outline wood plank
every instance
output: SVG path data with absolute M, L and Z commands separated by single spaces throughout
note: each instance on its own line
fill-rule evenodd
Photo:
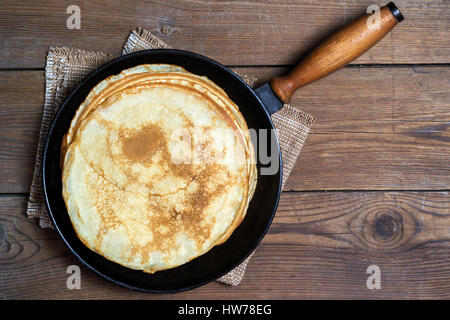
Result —
M 38 71 L 14 71 L 10 72 L 0 72 L 0 157 L 0 192 L 18 193 L 23 192 L 28 192 L 30 186 L 34 168 L 36 150 L 42 116 L 43 101 L 45 92 L 44 85 L 44 72 Z
M 292 104 L 313 115 L 316 121 L 298 160 L 285 186 L 285 190 L 418 190 L 447 189 L 450 184 L 450 102 L 450 69 L 446 67 L 394 67 L 392 68 L 346 68 L 319 81 L 300 89 L 293 97 Z M 286 68 L 239 69 L 239 70 L 259 77 L 262 84 L 274 76 L 286 72 Z
M 450 69 L 445 67 L 346 68 L 297 92 L 293 100 L 293 104 L 314 115 L 316 122 L 284 190 L 446 190 L 450 184 L 449 148 L 450 144 Z M 35 149 L 41 118 L 44 79 L 41 71 L 0 72 L 0 164 L 0 193 L 28 192 L 32 174 Z M 258 76 L 262 82 L 277 74 L 285 72 L 284 68 L 238 68 L 239 71 Z
M 349 21 L 365 13 L 367 6 L 375 4 L 383 5 L 388 1 L 357 0 L 337 1 L 298 1 L 282 0 L 274 2 L 269 0 L 224 2 L 220 1 L 155 1 L 143 2 L 136 0 L 124 2 L 116 1 L 112 2 L 88 1 L 79 4 L 81 12 L 81 30 L 69 30 L 66 26 L 66 8 L 74 2 L 50 0 L 36 2 L 31 0 L 23 1 L 3 0 L 0 5 L 0 41 L 2 48 L 0 55 L 0 68 L 44 67 L 46 51 L 51 46 L 69 46 L 102 51 L 117 55 L 126 37 L 133 28 L 142 27 L 155 33 L 174 47 L 192 51 L 209 56 L 227 65 L 281 65 L 292 64 L 332 32 Z M 417 0 L 396 0 L 397 4 L 406 18 L 398 27 L 375 47 L 355 62 L 358 63 L 450 63 L 448 45 L 450 41 L 449 26 L 450 7 L 446 1 L 434 0 L 425 2 Z
M 450 261 L 450 200 L 448 192 L 295 192 L 283 193 L 278 212 L 268 233 L 249 264 L 245 278 L 238 287 L 228 287 L 218 283 L 212 283 L 200 288 L 179 294 L 163 295 L 143 294 L 118 287 L 104 280 L 81 265 L 81 290 L 70 290 L 66 288 L 67 266 L 78 263 L 58 238 L 54 231 L 40 229 L 24 216 L 26 201 L 24 196 L 0 197 L 0 297 L 7 299 L 186 299 L 324 299 L 350 298 L 357 299 L 407 299 L 450 298 L 450 272 L 448 268 Z M 381 290 L 370 290 L 366 288 L 367 267 L 374 264 L 381 268 Z
M 296 94 L 293 104 L 314 115 L 316 119 L 316 123 L 290 178 L 285 186 L 286 190 L 349 190 L 367 189 L 413 190 L 448 189 L 450 182 L 450 85 L 448 68 L 348 68 L 323 80 L 304 88 Z

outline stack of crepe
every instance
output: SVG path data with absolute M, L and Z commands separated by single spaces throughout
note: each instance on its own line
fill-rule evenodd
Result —
M 63 141 L 61 152 L 63 195 L 72 224 L 79 238 L 87 247 L 108 259 L 127 267 L 151 273 L 181 265 L 207 252 L 213 247 L 226 241 L 243 220 L 256 186 L 257 177 L 254 151 L 246 123 L 237 106 L 223 90 L 206 77 L 195 75 L 178 66 L 158 64 L 147 64 L 128 69 L 106 79 L 93 88 L 78 110 Z

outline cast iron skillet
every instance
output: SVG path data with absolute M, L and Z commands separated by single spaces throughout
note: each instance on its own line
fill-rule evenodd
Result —
M 179 267 L 150 274 L 127 268 L 110 261 L 87 248 L 78 238 L 71 224 L 62 195 L 62 185 L 60 164 L 60 151 L 62 139 L 68 129 L 77 109 L 94 86 L 104 79 L 125 69 L 142 64 L 162 63 L 180 65 L 194 74 L 206 76 L 222 88 L 239 107 L 249 127 L 256 129 L 273 129 L 271 118 L 256 94 L 244 81 L 226 67 L 208 58 L 191 52 L 169 49 L 142 51 L 117 58 L 99 68 L 87 76 L 69 95 L 59 110 L 50 128 L 43 159 L 43 179 L 46 202 L 55 228 L 67 246 L 80 261 L 98 274 L 115 283 L 128 288 L 156 293 L 181 291 L 194 288 L 216 279 L 230 271 L 248 257 L 260 242 L 269 227 L 277 207 L 281 189 L 281 168 L 273 175 L 260 175 L 261 164 L 257 162 L 258 172 L 258 181 L 256 189 L 245 218 L 241 224 L 224 244 L 215 247 L 205 254 Z M 281 163 L 279 145 L 275 150 L 271 150 Z
M 157 293 L 182 291 L 197 287 L 214 280 L 230 271 L 250 255 L 262 239 L 270 225 L 277 207 L 281 189 L 281 159 L 279 142 L 270 152 L 279 159 L 280 168 L 274 175 L 261 175 L 261 164 L 258 156 L 258 183 L 244 220 L 225 243 L 215 247 L 205 254 L 177 268 L 157 272 L 153 275 L 127 268 L 106 259 L 85 247 L 77 237 L 70 221 L 62 196 L 61 170 L 59 166 L 61 142 L 78 107 L 93 87 L 108 76 L 115 75 L 125 69 L 142 64 L 160 63 L 180 65 L 194 74 L 206 76 L 222 88 L 239 107 L 249 127 L 255 129 L 258 136 L 259 129 L 274 129 L 270 115 L 282 108 L 283 103 L 287 103 L 295 90 L 324 76 L 351 62 L 385 36 L 404 17 L 392 2 L 380 9 L 377 25 L 373 25 L 367 14 L 339 31 L 323 42 L 302 60 L 292 72 L 285 76 L 272 79 L 271 83 L 262 86 L 254 91 L 232 71 L 220 64 L 206 57 L 193 53 L 179 50 L 167 49 L 143 51 L 120 57 L 104 65 L 87 76 L 73 91 L 67 98 L 59 110 L 51 126 L 44 152 L 43 165 L 43 178 L 45 197 L 51 218 L 58 233 L 75 256 L 88 267 L 108 280 L 128 288 Z

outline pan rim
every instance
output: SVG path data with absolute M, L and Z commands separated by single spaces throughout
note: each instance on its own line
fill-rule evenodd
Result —
M 278 207 L 282 186 L 282 160 L 278 134 L 274 131 L 276 137 L 279 165 L 276 197 L 269 220 L 267 222 L 263 231 L 258 237 L 247 253 L 236 262 L 218 275 L 196 284 L 178 288 L 165 290 L 144 288 L 129 284 L 117 279 L 111 277 L 93 266 L 77 252 L 69 242 L 57 222 L 51 204 L 51 197 L 56 196 L 49 194 L 47 174 L 50 174 L 47 169 L 49 161 L 49 152 L 51 141 L 54 137 L 57 124 L 64 110 L 76 94 L 88 84 L 94 78 L 112 66 L 126 60 L 141 56 L 161 54 L 172 54 L 181 55 L 201 60 L 213 65 L 227 73 L 244 86 L 254 99 L 258 101 L 262 110 L 272 129 L 275 129 L 269 113 L 264 105 L 253 89 L 235 73 L 227 67 L 214 60 L 202 55 L 188 51 L 176 49 L 150 49 L 124 55 L 111 60 L 97 68 L 84 77 L 82 81 L 74 87 L 70 93 L 64 100 L 51 122 L 44 146 L 42 164 L 42 180 L 45 203 L 53 225 L 59 236 L 71 253 L 83 264 L 103 278 L 113 283 L 126 288 L 137 291 L 160 294 L 165 293 L 175 293 L 190 290 L 199 287 L 216 280 L 233 270 L 252 254 L 262 241 L 271 225 Z

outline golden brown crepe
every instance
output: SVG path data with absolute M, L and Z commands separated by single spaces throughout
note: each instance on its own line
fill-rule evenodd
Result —
M 238 108 L 224 91 L 207 78 L 195 75 L 178 66 L 157 64 L 137 66 L 105 79 L 94 88 L 79 108 L 64 139 L 61 153 L 63 172 L 63 195 L 71 221 L 79 238 L 88 248 L 121 265 L 151 273 L 181 265 L 209 251 L 213 246 L 223 243 L 242 222 L 256 186 L 256 169 L 254 152 L 247 126 Z

